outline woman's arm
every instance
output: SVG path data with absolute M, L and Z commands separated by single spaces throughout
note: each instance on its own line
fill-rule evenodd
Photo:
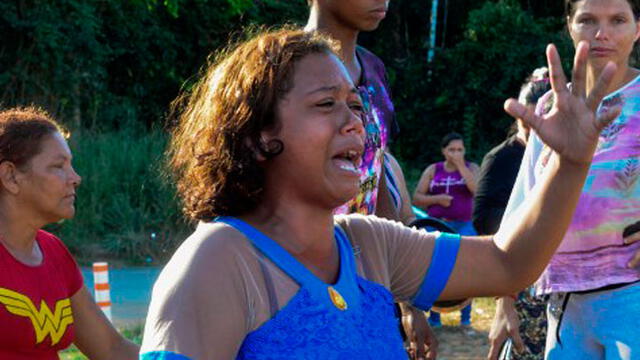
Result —
M 546 168 L 542 180 L 535 186 L 529 199 L 503 224 L 494 241 L 490 238 L 467 237 L 463 239 L 452 274 L 440 298 L 453 299 L 474 296 L 511 294 L 527 286 L 539 276 L 560 243 L 571 221 L 597 142 L 600 130 L 620 113 L 619 107 L 612 108 L 596 117 L 595 113 L 615 70 L 615 64 L 607 64 L 594 88 L 588 95 L 585 90 L 586 64 L 589 44 L 581 43 L 578 47 L 574 64 L 573 87 L 568 89 L 556 49 L 552 46 L 548 47 L 547 55 L 551 71 L 551 81 L 555 99 L 554 108 L 545 116 L 538 116 L 512 99 L 505 103 L 505 109 L 515 117 L 523 118 L 546 144 L 556 152 Z
M 413 204 L 418 207 L 426 211 L 429 206 L 438 205 L 448 207 L 452 198 L 451 196 L 445 194 L 435 195 L 428 195 L 430 183 L 433 179 L 435 172 L 435 164 L 432 164 L 424 170 L 415 189 L 413 199 Z
M 411 223 L 416 217 L 412 209 L 411 199 L 407 188 L 405 179 L 404 174 L 400 165 L 397 160 L 391 154 L 387 153 L 386 161 L 389 161 L 390 168 L 393 170 L 396 181 L 396 185 L 402 201 L 400 205 L 399 214 L 400 220 L 403 224 L 407 225 Z
M 71 297 L 71 304 L 74 318 L 75 332 L 75 338 L 74 342 L 81 352 L 91 359 L 138 359 L 138 355 L 139 347 L 121 336 L 98 307 L 91 296 L 86 287 L 83 286 L 76 294 Z

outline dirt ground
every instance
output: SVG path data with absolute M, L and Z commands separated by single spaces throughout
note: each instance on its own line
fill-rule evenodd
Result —
M 434 330 L 439 342 L 438 360 L 465 360 L 486 359 L 489 349 L 488 338 L 488 334 L 495 310 L 495 301 L 491 298 L 482 298 L 478 299 L 474 299 L 472 311 L 472 324 L 471 328 L 458 327 L 460 312 L 442 314 L 443 327 Z

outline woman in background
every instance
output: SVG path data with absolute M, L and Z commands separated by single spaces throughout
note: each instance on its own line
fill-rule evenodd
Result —
M 536 284 L 536 295 L 550 295 L 547 311 L 548 327 L 545 352 L 547 359 L 636 359 L 640 354 L 640 339 L 637 335 L 636 324 L 640 323 L 640 247 L 634 225 L 640 216 L 640 114 L 640 71 L 630 66 L 630 57 L 635 44 L 640 36 L 640 2 L 636 0 L 565 0 L 567 26 L 577 52 L 586 52 L 586 71 L 576 74 L 570 90 L 578 95 L 583 96 L 599 84 L 597 79 L 613 62 L 616 66 L 612 81 L 606 88 L 604 99 L 598 103 L 601 112 L 618 106 L 622 112 L 602 131 L 589 171 L 588 180 L 582 189 L 576 213 L 562 242 L 547 268 Z M 549 166 L 549 151 L 534 129 L 530 136 L 520 170 L 502 224 L 516 220 L 539 182 L 547 173 Z M 507 315 L 513 312 L 513 300 L 498 301 L 495 325 L 504 328 L 511 322 Z M 540 114 L 551 114 L 557 98 L 551 92 L 539 99 L 537 110 Z M 586 129 L 579 127 L 567 136 L 573 138 Z
M 62 242 L 55 236 L 42 230 L 42 226 L 74 217 L 76 192 L 81 180 L 71 165 L 72 156 L 64 136 L 66 132 L 44 111 L 33 108 L 18 108 L 0 112 L 0 270 L 0 358 L 16 360 L 27 359 L 58 359 L 58 352 L 73 343 L 91 359 L 137 359 L 138 346 L 120 336 L 98 307 L 84 285 L 80 269 Z
M 515 132 L 507 140 L 493 149 L 485 156 L 481 166 L 480 177 L 474 203 L 473 221 L 479 235 L 492 235 L 497 231 L 518 173 L 529 134 L 529 129 L 521 119 L 514 121 Z M 548 296 L 536 296 L 530 289 L 521 292 L 513 297 L 500 297 L 496 301 L 515 301 L 515 306 L 506 308 L 507 311 L 515 310 L 506 315 L 511 320 L 507 327 L 494 325 L 489 335 L 490 345 L 489 358 L 495 360 L 500 352 L 500 359 L 542 360 L 544 356 L 544 348 L 547 324 L 545 310 Z M 518 98 L 519 102 L 533 110 L 539 98 L 550 90 L 550 85 L 547 68 L 540 68 L 535 70 L 522 87 Z M 504 309 L 499 303 L 498 308 Z M 511 337 L 506 344 L 507 337 Z M 496 319 L 503 318 L 499 315 Z
M 442 137 L 441 150 L 445 160 L 428 166 L 423 172 L 414 193 L 413 204 L 426 211 L 429 216 L 442 220 L 461 235 L 477 235 L 472 223 L 473 196 L 477 187 L 477 176 L 479 169 L 477 164 L 465 161 L 465 150 L 463 138 L 460 134 L 453 132 Z M 471 303 L 461 310 L 461 326 L 471 326 Z M 439 312 L 431 311 L 429 321 L 431 326 L 438 327 L 442 326 Z

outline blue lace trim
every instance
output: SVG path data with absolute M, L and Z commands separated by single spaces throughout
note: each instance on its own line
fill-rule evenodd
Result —
M 241 347 L 237 359 L 324 359 L 407 359 L 400 334 L 398 320 L 395 315 L 391 293 L 382 286 L 358 277 L 357 281 L 362 297 L 362 309 L 341 311 L 326 302 L 320 302 L 303 287 L 278 313 L 259 328 L 247 335 Z

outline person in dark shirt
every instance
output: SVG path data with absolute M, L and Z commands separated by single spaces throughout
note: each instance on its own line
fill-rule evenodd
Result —
M 474 227 L 479 235 L 495 234 L 499 226 L 516 178 L 524 152 L 529 132 L 529 128 L 520 119 L 516 119 L 509 136 L 504 142 L 495 147 L 486 154 L 482 162 L 477 189 L 475 195 L 472 219 Z M 547 69 L 543 67 L 535 70 L 522 87 L 519 96 L 519 102 L 529 107 L 535 107 L 538 99 L 550 89 Z
M 496 233 L 499 227 L 521 164 L 529 134 L 529 129 L 517 118 L 510 136 L 502 143 L 494 148 L 485 156 L 481 166 L 480 177 L 474 203 L 473 220 L 474 225 L 480 235 L 488 235 Z M 546 297 L 536 297 L 525 290 L 513 298 L 509 299 L 515 302 L 515 312 L 509 314 L 518 318 L 518 326 L 513 329 L 513 342 L 509 341 L 502 349 L 498 349 L 494 344 L 503 343 L 502 337 L 506 334 L 491 330 L 490 337 L 492 348 L 489 355 L 489 359 L 510 360 L 542 360 L 544 356 L 544 345 L 547 327 L 546 322 L 545 309 L 547 301 Z M 519 97 L 519 102 L 534 109 L 539 98 L 551 89 L 548 79 L 548 72 L 546 68 L 541 68 L 536 70 L 522 86 Z M 516 349 L 522 349 L 526 345 L 528 351 L 520 353 Z

